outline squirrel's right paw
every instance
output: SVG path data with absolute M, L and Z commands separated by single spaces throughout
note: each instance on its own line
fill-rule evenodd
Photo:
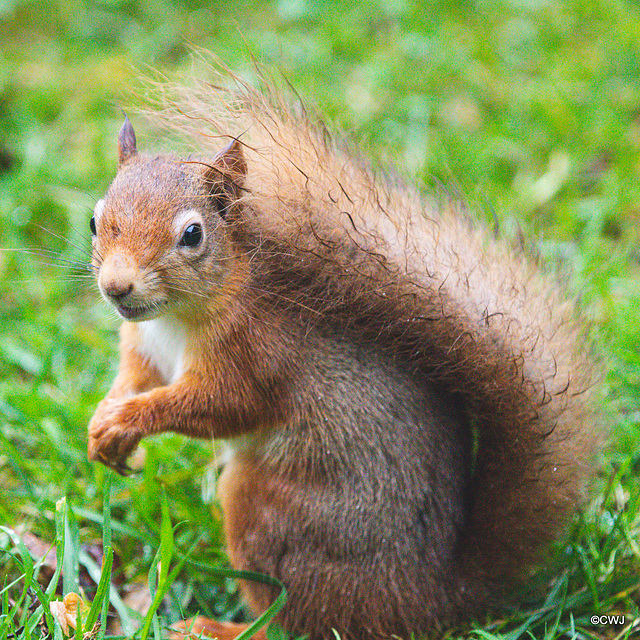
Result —
M 89 425 L 88 459 L 99 461 L 122 475 L 126 475 L 132 471 L 126 463 L 127 458 L 135 448 L 141 439 L 141 435 L 135 427 L 128 423 L 127 417 L 128 413 L 126 409 L 129 400 L 105 400 L 100 404 Z

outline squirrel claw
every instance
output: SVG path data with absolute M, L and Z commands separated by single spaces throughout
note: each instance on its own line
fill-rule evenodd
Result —
M 117 473 L 122 476 L 128 476 L 134 474 L 134 469 L 128 466 L 125 462 L 118 460 L 111 460 L 106 457 L 101 452 L 97 451 L 94 456 L 94 458 L 109 468 Z
M 133 470 L 125 463 L 128 457 L 136 447 L 141 438 L 141 434 L 131 419 L 136 413 L 130 406 L 132 400 L 126 399 L 116 400 L 108 399 L 100 404 L 89 425 L 88 455 L 90 459 L 98 461 L 123 476 L 131 474 Z
M 109 467 L 120 475 L 124 477 L 132 475 L 135 471 L 125 463 L 120 462 L 116 462 L 108 465 Z

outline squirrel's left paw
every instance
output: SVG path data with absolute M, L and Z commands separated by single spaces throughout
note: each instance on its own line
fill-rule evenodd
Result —
M 132 405 L 131 400 L 105 400 L 100 404 L 89 425 L 88 459 L 99 461 L 122 475 L 130 473 L 131 469 L 127 466 L 126 461 L 141 439 L 142 435 L 134 423 L 137 413 Z

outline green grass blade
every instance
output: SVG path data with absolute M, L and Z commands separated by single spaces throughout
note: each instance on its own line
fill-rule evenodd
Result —
M 128 635 L 132 633 L 135 625 L 135 621 L 131 615 L 129 610 L 120 597 L 115 587 L 109 583 L 110 596 L 106 599 L 107 605 L 107 610 L 109 602 L 116 609 L 125 633 Z M 87 570 L 92 579 L 98 584 L 102 577 L 102 571 L 93 558 L 83 551 L 80 555 L 80 561 Z M 103 624 L 106 620 L 106 614 L 103 617 Z
M 281 591 L 276 599 L 265 612 L 262 613 L 255 621 L 251 623 L 248 628 L 237 637 L 236 640 L 247 640 L 258 631 L 269 624 L 283 607 L 287 599 L 286 590 L 284 586 L 276 580 L 273 580 L 268 583 L 281 587 Z
M 131 539 L 136 540 L 142 543 L 148 543 L 148 536 L 140 530 L 117 521 L 111 518 L 110 527 L 110 531 L 119 533 Z M 82 518 L 95 523 L 102 527 L 104 533 L 105 520 L 104 515 L 94 511 L 80 507 L 76 507 L 74 511 L 78 517 Z
M 0 525 L 0 530 L 4 531 L 10 538 L 19 552 L 21 558 L 20 562 L 13 554 L 9 553 L 19 565 L 24 575 L 25 585 L 25 589 L 28 589 L 32 584 L 34 572 L 34 564 L 31 555 L 29 551 L 20 537 L 16 532 L 9 528 Z
M 101 575 L 91 607 L 85 621 L 85 626 L 87 630 L 91 630 L 97 620 L 99 613 L 101 613 L 104 607 L 104 599 L 108 604 L 109 596 L 111 575 L 113 559 L 113 549 L 109 547 L 105 549 L 103 558 Z M 103 620 L 103 627 L 106 621 Z
M 97 640 L 102 640 L 106 632 L 111 592 L 116 590 L 111 586 L 110 580 L 113 558 L 111 522 L 111 495 L 112 473 L 107 473 L 103 489 L 103 525 L 102 529 L 103 535 L 103 568 L 100 580 L 94 601 L 102 599 L 101 618 L 101 624 L 97 636 Z M 105 588 L 108 587 L 107 596 L 97 597 L 100 592 L 100 583 L 102 583 L 106 570 L 106 563 L 107 555 L 109 559 L 108 579 L 104 579 Z M 125 621 L 121 616 L 122 625 L 126 628 Z
M 167 497 L 166 492 L 163 487 L 162 493 L 161 508 L 161 533 L 160 556 L 160 561 L 159 590 L 165 585 L 169 572 L 171 560 L 173 556 L 174 542 L 174 534 L 172 526 Z
M 51 600 L 49 596 L 44 594 L 37 582 L 35 582 L 32 586 L 41 604 L 30 617 L 25 627 L 25 631 L 32 632 L 40 622 L 43 614 L 50 632 L 54 632 L 55 628 L 60 626 L 55 624 L 54 618 L 50 610 L 49 604 Z
M 9 603 L 9 590 L 24 580 L 24 574 L 23 574 L 7 586 L 5 586 L 0 594 L 3 598 L 3 619 L 0 623 L 0 638 L 5 638 L 6 625 L 12 623 L 17 613 L 21 608 L 23 603 L 26 598 L 28 590 L 26 586 L 23 588 L 22 592 L 10 609 L 8 609 Z M 4 552 L 13 558 L 20 567 L 21 565 L 15 556 L 6 551 Z
M 239 635 L 235 640 L 246 640 L 258 631 L 269 624 L 275 617 L 283 607 L 287 600 L 287 595 L 285 586 L 277 579 L 267 575 L 255 572 L 216 567 L 205 563 L 190 561 L 186 555 L 182 560 L 201 567 L 213 576 L 220 578 L 227 578 L 248 580 L 274 586 L 280 589 L 280 593 L 268 609 L 263 612 L 257 619 L 250 624 L 248 628 Z
M 64 551 L 62 563 L 63 579 L 63 595 L 70 593 L 79 593 L 79 564 L 78 557 L 80 549 L 79 534 L 77 521 L 71 508 L 67 503 L 66 508 L 66 515 L 64 523 Z
M 166 592 L 169 588 L 171 583 L 168 580 L 170 565 L 173 554 L 174 542 L 174 534 L 173 532 L 166 493 L 163 488 L 162 494 L 161 509 L 161 531 L 160 548 L 156 557 L 160 563 L 160 570 L 157 576 L 157 587 L 154 594 L 151 606 L 145 617 L 141 635 L 141 640 L 147 640 L 148 635 L 152 624 L 154 624 L 154 633 L 155 637 L 159 637 L 159 627 L 155 626 L 154 621 L 156 617 L 156 612 Z M 157 567 L 155 559 L 150 571 L 150 577 L 149 584 L 151 589 L 155 582 Z
M 592 598 L 594 610 L 594 613 L 601 613 L 600 601 L 598 593 L 598 588 L 589 557 L 584 549 L 581 545 L 576 545 L 575 549 L 582 566 L 587 583 L 589 587 Z
M 110 499 L 111 495 L 112 473 L 110 472 L 106 474 L 106 479 L 103 488 L 103 510 L 102 515 L 103 519 L 102 523 L 103 541 L 103 549 L 111 548 L 112 544 L 111 540 L 112 536 L 111 525 L 111 510 Z
M 56 502 L 55 521 L 55 526 L 56 538 L 55 542 L 56 548 L 56 568 L 46 590 L 46 594 L 50 596 L 55 593 L 63 566 L 63 561 L 65 549 L 65 524 L 67 516 L 67 505 L 66 498 L 62 498 Z

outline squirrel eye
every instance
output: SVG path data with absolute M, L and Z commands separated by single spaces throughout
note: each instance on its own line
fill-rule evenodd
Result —
M 202 229 L 200 224 L 195 223 L 188 226 L 185 230 L 177 246 L 194 247 L 199 245 L 202 239 Z
M 89 224 L 92 235 L 94 235 L 95 236 L 97 232 L 96 229 L 95 215 L 92 215 Z

